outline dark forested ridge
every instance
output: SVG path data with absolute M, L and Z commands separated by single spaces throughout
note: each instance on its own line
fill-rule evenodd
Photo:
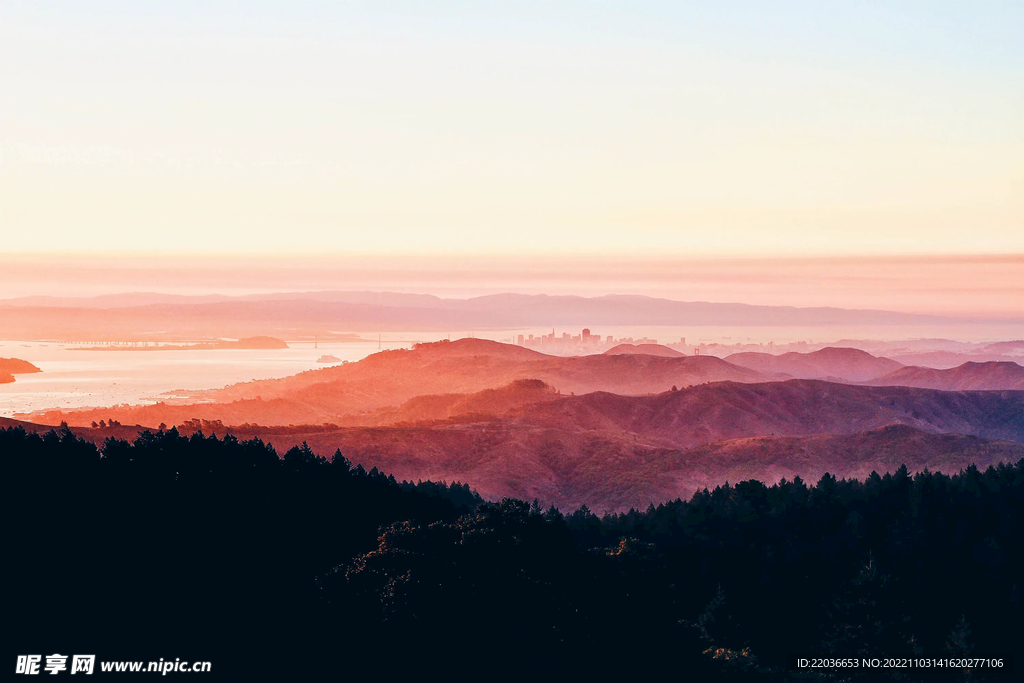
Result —
M 65 429 L 41 435 L 10 427 L 0 430 L 8 573 L 8 611 L 17 625 L 8 652 L 96 652 L 100 659 L 174 657 L 213 661 L 214 680 L 337 680 L 367 671 L 387 680 L 391 674 L 437 672 L 460 679 L 520 671 L 540 680 L 595 672 L 640 674 L 658 667 L 683 680 L 840 680 L 827 675 L 798 678 L 784 667 L 788 653 L 867 655 L 1020 653 L 1022 577 L 1024 573 L 1024 462 L 945 474 L 896 472 L 855 482 L 824 476 L 816 484 L 741 482 L 641 511 L 598 517 L 584 507 L 567 514 L 522 501 L 485 502 L 462 484 L 401 483 L 382 473 L 355 468 L 339 453 L 329 460 L 299 446 L 280 456 L 263 441 L 145 432 L 132 442 L 111 438 L 99 448 Z M 963 670 L 903 672 L 905 680 L 965 680 Z M 992 678 L 993 672 L 973 670 L 971 681 Z

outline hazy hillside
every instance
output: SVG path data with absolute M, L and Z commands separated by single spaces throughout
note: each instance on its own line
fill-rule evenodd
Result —
M 631 478 L 677 491 L 684 499 L 689 492 L 719 485 L 724 481 L 733 483 L 753 478 L 768 482 L 798 477 L 812 483 L 827 473 L 837 477 L 866 479 L 872 472 L 894 472 L 904 463 L 912 473 L 924 470 L 954 473 L 972 464 L 982 469 L 991 464 L 1018 461 L 1024 454 L 1024 444 L 1004 441 L 992 441 L 956 434 L 933 434 L 902 425 L 892 425 L 854 434 L 799 437 L 759 437 L 719 442 L 671 454 L 640 469 Z M 615 487 L 606 488 L 606 499 L 613 499 Z
M 615 509 L 691 494 L 693 488 L 746 478 L 808 477 L 826 471 L 854 476 L 906 462 L 910 467 L 953 468 L 1019 457 L 1020 445 L 988 444 L 984 439 L 1024 443 L 1024 392 L 951 392 L 901 387 L 871 387 L 806 380 L 753 384 L 722 382 L 646 396 L 623 396 L 602 392 L 573 396 L 554 396 L 540 384 L 524 383 L 471 395 L 418 397 L 398 408 L 363 415 L 365 422 L 380 424 L 436 419 L 444 422 L 368 427 L 351 426 L 239 427 L 229 430 L 241 436 L 258 436 L 282 449 L 306 441 L 319 452 L 341 451 L 356 462 L 408 479 L 458 480 L 468 482 L 487 497 L 517 496 L 571 507 L 584 503 Z M 510 409 L 500 417 L 481 415 L 481 405 L 492 411 Z M 101 439 L 109 430 L 86 430 Z M 226 432 L 223 426 L 206 426 L 206 431 Z
M 964 353 L 945 351 L 932 351 L 928 352 L 894 354 L 889 357 L 907 366 L 920 366 L 929 368 L 944 369 L 954 368 L 968 362 L 1021 362 L 1024 358 L 1018 354 L 1013 356 L 1003 354 L 982 352 Z
M 768 482 L 798 476 L 811 480 L 826 472 L 839 476 L 864 477 L 873 470 L 891 471 L 904 462 L 912 469 L 955 471 L 972 463 L 981 465 L 1024 458 L 1024 392 L 950 392 L 900 387 L 867 387 L 807 380 L 753 384 L 722 382 L 646 396 L 623 396 L 600 392 L 577 396 L 561 395 L 534 379 L 472 394 L 423 396 L 361 417 L 364 422 L 381 426 L 237 426 L 189 423 L 184 432 L 202 426 L 204 431 L 248 437 L 257 436 L 281 450 L 306 442 L 318 453 L 341 452 L 355 462 L 408 480 L 463 481 L 491 500 L 511 496 L 572 508 L 585 504 L 599 510 L 620 510 L 689 496 L 696 489 L 751 478 Z M 109 436 L 129 437 L 140 428 L 117 425 L 79 431 L 98 444 Z M 236 404 L 213 408 L 235 411 Z M 249 406 L 273 402 L 250 401 Z
M 767 436 L 729 440 L 688 448 L 654 447 L 631 433 L 585 432 L 496 421 L 424 428 L 361 428 L 313 432 L 264 430 L 257 432 L 239 431 L 240 437 L 255 434 L 283 449 L 307 441 L 316 452 L 331 452 L 338 447 L 351 460 L 394 474 L 399 479 L 467 482 L 485 497 L 496 500 L 509 496 L 539 500 L 566 509 L 585 504 L 598 511 L 641 508 L 680 497 L 686 499 L 698 489 L 754 478 L 767 482 L 798 476 L 812 482 L 826 472 L 842 477 L 865 477 L 872 471 L 893 471 L 904 463 L 914 472 L 925 468 L 953 473 L 973 463 L 982 468 L 996 462 L 1013 462 L 1024 457 L 1024 444 L 952 434 L 934 434 L 904 426 L 889 426 L 850 434 L 791 437 Z
M 193 393 L 194 405 L 119 406 L 108 409 L 62 413 L 53 410 L 31 418 L 57 425 L 62 419 L 73 425 L 88 425 L 91 421 L 113 417 L 122 422 L 154 426 L 160 423 L 177 424 L 186 419 L 222 420 L 226 424 L 319 424 L 325 422 L 352 422 L 345 417 L 397 406 L 418 396 L 445 394 L 468 394 L 501 387 L 520 379 L 541 380 L 564 394 L 607 391 L 630 396 L 661 392 L 671 388 L 723 380 L 757 382 L 766 379 L 758 373 L 710 356 L 668 358 L 644 355 L 554 357 L 517 346 L 476 339 L 417 345 L 414 349 L 385 351 L 356 362 L 314 370 L 283 379 L 236 384 L 221 390 Z
M 933 433 L 956 433 L 1024 442 L 1024 392 L 947 392 L 915 388 L 858 386 L 813 380 L 794 380 L 756 384 L 725 382 L 693 387 L 689 390 L 629 398 L 606 393 L 593 393 L 526 408 L 520 418 L 531 424 L 583 431 L 594 430 L 632 432 L 654 444 L 681 447 L 744 437 L 766 435 L 848 434 L 894 424 L 903 424 Z
M 616 346 L 604 352 L 604 355 L 629 355 L 634 354 L 649 355 L 667 357 L 683 357 L 685 354 L 666 346 L 658 344 L 635 344 L 624 343 Z
M 778 374 L 800 379 L 826 379 L 831 378 L 852 381 L 863 381 L 878 377 L 902 367 L 900 363 L 887 358 L 879 358 L 859 349 L 830 347 L 808 353 L 791 352 L 779 355 L 751 352 L 738 353 L 727 356 L 726 360 L 733 364 L 752 369 L 765 374 Z
M 922 367 L 905 367 L 873 380 L 868 384 L 878 386 L 886 386 L 897 385 L 954 391 L 967 390 L 1024 390 L 1024 367 L 1013 362 L 990 362 L 968 362 L 952 369 L 937 369 Z
M 540 402 L 558 400 L 560 396 L 555 389 L 541 380 L 524 379 L 515 381 L 503 387 L 485 390 L 470 394 L 447 394 L 419 396 L 407 401 L 397 408 L 387 408 L 353 417 L 348 423 L 373 426 L 403 423 L 429 422 L 456 419 L 499 417 L 514 409 Z

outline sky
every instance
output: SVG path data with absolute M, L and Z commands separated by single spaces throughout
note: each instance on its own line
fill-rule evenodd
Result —
M 34 263 L 17 255 L 163 254 L 441 258 L 528 258 L 655 259 L 1024 255 L 1024 4 L 1017 2 L 355 2 L 69 2 L 0 1 L 0 249 L 9 262 Z M 1010 290 L 1023 288 L 1018 264 Z

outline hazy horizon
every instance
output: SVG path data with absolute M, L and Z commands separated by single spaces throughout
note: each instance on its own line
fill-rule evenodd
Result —
M 532 258 L 491 256 L 474 257 L 344 256 L 275 257 L 135 254 L 130 255 L 0 254 L 0 300 L 30 296 L 83 297 L 141 292 L 198 296 L 215 294 L 233 296 L 278 292 L 340 291 L 385 291 L 462 298 L 499 293 L 598 296 L 613 294 L 635 294 L 681 301 L 884 310 L 961 317 L 1019 318 L 1024 297 L 1024 255 L 757 259 L 713 259 L 623 256 L 618 258 L 541 255 Z

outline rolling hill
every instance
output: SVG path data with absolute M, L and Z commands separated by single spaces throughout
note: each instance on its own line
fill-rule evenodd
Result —
M 995 353 L 978 352 L 972 353 L 962 353 L 946 351 L 932 351 L 928 352 L 891 354 L 889 357 L 906 366 L 918 366 L 939 369 L 951 369 L 968 362 L 987 362 L 991 361 L 1014 362 L 1024 360 L 1020 355 L 1014 356 Z
M 1014 362 L 988 361 L 990 362 L 967 362 L 950 369 L 937 369 L 922 367 L 905 367 L 877 378 L 867 383 L 876 386 L 891 386 L 895 385 L 952 391 L 973 390 L 1024 390 L 1024 367 Z
M 539 380 L 519 380 L 500 388 L 467 394 L 420 396 L 395 407 L 365 413 L 350 425 L 240 426 L 204 425 L 205 430 L 246 438 L 258 436 L 282 452 L 305 441 L 323 456 L 339 450 L 366 469 L 375 467 L 400 479 L 467 482 L 487 498 L 520 497 L 571 509 L 584 503 L 597 510 L 622 510 L 691 495 L 696 489 L 753 477 L 766 482 L 798 476 L 811 480 L 826 472 L 839 476 L 864 477 L 872 471 L 890 471 L 905 463 L 913 472 L 924 468 L 954 471 L 973 463 L 982 466 L 1024 458 L 1024 391 L 946 391 L 901 387 L 875 387 L 805 380 L 752 384 L 720 382 L 652 395 L 626 396 L 597 392 L 575 396 L 558 393 Z M 127 439 L 141 427 L 121 426 L 75 430 L 97 443 L 110 435 Z
M 421 412 L 413 400 L 404 409 L 417 416 L 448 417 L 442 422 L 384 426 L 240 427 L 229 430 L 241 436 L 259 436 L 281 449 L 307 441 L 317 452 L 328 454 L 338 449 L 354 461 L 404 478 L 466 481 L 487 497 L 517 496 L 571 508 L 584 503 L 597 509 L 622 509 L 691 494 L 694 489 L 743 478 L 816 477 L 827 471 L 840 476 L 862 476 L 874 469 L 892 469 L 905 462 L 911 469 L 950 469 L 1018 459 L 1024 452 L 1024 392 L 950 392 L 901 387 L 872 387 L 811 380 L 759 383 L 718 382 L 654 395 L 624 396 L 600 392 L 552 397 L 537 385 L 526 389 L 543 395 L 544 400 L 523 402 L 498 417 L 481 416 L 477 410 L 449 415 L 451 405 L 475 405 L 485 395 L 430 398 Z
M 623 343 L 604 351 L 604 355 L 647 355 L 676 358 L 685 356 L 685 354 L 666 346 L 658 344 L 635 344 Z
M 470 394 L 446 394 L 418 396 L 395 408 L 383 408 L 372 413 L 365 413 L 342 422 L 356 425 L 379 426 L 394 424 L 423 423 L 452 420 L 485 419 L 502 416 L 516 409 L 536 403 L 557 400 L 561 397 L 554 388 L 539 380 L 523 379 L 495 389 L 488 389 Z
M 876 378 L 902 367 L 900 363 L 887 358 L 876 357 L 860 349 L 828 347 L 817 351 L 807 353 L 791 352 L 779 355 L 751 352 L 737 353 L 725 357 L 728 362 L 769 375 L 784 375 L 792 378 L 805 379 L 836 379 L 848 381 L 864 381 Z
M 902 387 L 871 387 L 812 380 L 791 380 L 757 384 L 720 382 L 657 395 L 630 397 L 599 392 L 526 407 L 518 418 L 531 424 L 580 431 L 630 432 L 650 443 L 670 447 L 685 447 L 731 439 L 765 435 L 788 436 L 854 433 L 899 423 L 932 433 L 958 433 L 988 438 L 1024 442 L 1024 392 L 950 392 Z
M 306 431 L 302 430 L 239 432 L 239 436 L 257 435 L 283 449 L 306 442 L 317 452 L 328 455 L 337 449 L 367 469 L 374 467 L 405 480 L 466 481 L 484 497 L 494 500 L 507 496 L 538 500 L 569 510 L 584 504 L 597 511 L 619 511 L 691 496 L 698 489 L 753 478 L 769 483 L 798 476 L 814 482 L 826 471 L 838 477 L 866 477 L 871 471 L 892 472 L 905 463 L 912 473 L 926 468 L 952 473 L 973 463 L 980 467 L 1024 459 L 1024 444 L 953 434 L 934 434 L 903 425 L 887 426 L 843 435 L 765 436 L 732 439 L 686 448 L 669 448 L 650 445 L 631 433 L 585 432 L 496 421 L 428 427 L 393 427 Z
M 191 405 L 116 406 L 112 408 L 68 412 L 50 411 L 28 417 L 54 425 L 64 420 L 73 425 L 87 425 L 94 420 L 114 418 L 122 422 L 155 426 L 160 423 L 177 424 L 192 418 L 220 420 L 226 424 L 320 424 L 325 422 L 352 423 L 351 416 L 398 406 L 419 396 L 446 394 L 467 394 L 503 387 L 517 380 L 540 380 L 564 394 L 607 391 L 625 395 L 640 395 L 712 381 L 760 382 L 766 379 L 760 374 L 711 356 L 669 358 L 646 355 L 597 355 L 577 357 L 555 357 L 517 346 L 479 339 L 416 345 L 413 349 L 378 352 L 358 362 L 308 371 L 288 378 L 236 384 L 221 390 L 193 393 Z

